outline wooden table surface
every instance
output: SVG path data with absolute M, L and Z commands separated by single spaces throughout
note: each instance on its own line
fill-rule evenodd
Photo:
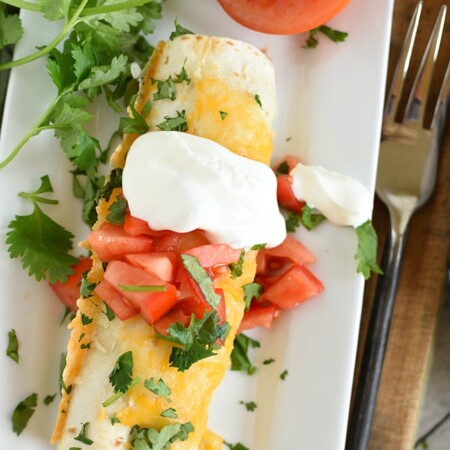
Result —
M 411 450 L 414 446 L 433 345 L 435 331 L 446 279 L 450 246 L 450 128 L 448 119 L 440 161 L 436 192 L 429 203 L 415 214 L 411 226 L 403 270 L 401 275 L 382 378 L 377 403 L 371 438 L 370 450 Z M 416 5 L 417 0 L 397 0 L 395 4 L 392 31 L 389 65 L 388 84 L 391 79 L 409 22 Z M 410 69 L 412 75 L 416 71 L 443 0 L 425 0 Z M 434 74 L 434 85 L 427 108 L 430 118 L 450 55 L 450 11 L 448 11 L 440 52 Z M 379 236 L 381 253 L 389 228 L 387 209 L 376 199 L 373 221 Z M 376 283 L 375 277 L 366 284 L 359 350 L 362 348 Z M 408 76 L 404 92 L 408 93 L 414 76 Z M 361 354 L 358 350 L 357 371 Z

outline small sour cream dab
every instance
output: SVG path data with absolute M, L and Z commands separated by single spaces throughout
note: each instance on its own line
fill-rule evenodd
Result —
M 147 221 L 153 230 L 170 230 L 178 232 L 186 232 L 202 228 L 211 242 L 227 244 L 235 248 L 250 247 L 255 244 L 265 243 L 269 247 L 274 247 L 282 243 L 286 236 L 285 222 L 279 210 L 276 197 L 276 178 L 272 170 L 264 164 L 235 154 L 218 144 L 208 139 L 185 133 L 168 131 L 156 131 L 140 136 L 133 144 L 128 154 L 123 174 L 123 191 L 132 216 Z
M 309 206 L 317 209 L 331 222 L 337 225 L 344 226 L 352 226 L 356 227 L 360 225 L 370 218 L 373 206 L 373 199 L 369 191 L 359 182 L 353 178 L 324 168 L 320 166 L 307 166 L 297 162 L 295 167 L 291 170 L 289 174 L 292 178 L 292 189 L 295 196 L 298 200 L 305 201 Z

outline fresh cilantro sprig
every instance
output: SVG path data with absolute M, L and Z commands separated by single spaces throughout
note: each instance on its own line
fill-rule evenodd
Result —
M 368 279 L 372 272 L 379 274 L 383 274 L 383 272 L 377 263 L 376 256 L 377 258 L 377 237 L 376 232 L 370 220 L 367 220 L 366 222 L 355 228 L 356 233 L 358 240 L 357 251 L 354 258 L 358 261 L 357 272 L 362 273 L 365 278 Z
M 40 188 L 31 193 L 21 192 L 20 196 L 29 200 L 33 203 L 34 209 L 31 214 L 22 216 L 18 215 L 9 223 L 6 241 L 10 258 L 20 258 L 23 268 L 28 270 L 29 275 L 35 277 L 38 281 L 47 278 L 52 284 L 58 281 L 65 282 L 68 276 L 74 272 L 71 266 L 79 261 L 67 252 L 72 249 L 73 235 L 43 212 L 37 203 L 57 204 L 56 200 L 44 197 L 40 194 L 54 192 L 48 176 L 42 176 Z
M 203 318 L 199 319 L 192 315 L 190 323 L 187 328 L 182 324 L 178 322 L 168 328 L 168 335 L 159 335 L 159 338 L 176 343 L 181 347 L 173 346 L 169 360 L 171 366 L 175 367 L 182 372 L 190 368 L 196 362 L 214 355 L 216 350 L 221 347 L 215 342 L 225 340 L 230 330 L 230 326 L 228 322 L 220 324 L 216 309 L 206 313 Z
M 322 25 L 318 27 L 310 30 L 308 39 L 306 41 L 304 48 L 312 49 L 318 47 L 319 41 L 316 37 L 318 33 L 321 33 L 327 37 L 327 38 L 336 43 L 344 42 L 348 36 L 348 33 L 334 29 L 326 25 Z
M 4 4 L 0 3 L 0 49 L 13 44 L 17 43 L 23 35 L 23 28 L 18 14 L 6 14 L 5 8 Z

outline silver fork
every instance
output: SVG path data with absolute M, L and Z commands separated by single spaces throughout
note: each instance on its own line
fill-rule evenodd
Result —
M 415 211 L 425 204 L 431 196 L 435 186 L 439 150 L 441 145 L 449 97 L 449 81 L 450 63 L 447 68 L 434 113 L 430 129 L 424 128 L 425 107 L 431 83 L 432 74 L 439 47 L 446 15 L 446 7 L 442 6 L 426 49 L 409 97 L 402 124 L 395 121 L 404 82 L 408 69 L 423 3 L 419 1 L 410 24 L 387 98 L 384 114 L 376 188 L 376 193 L 386 205 L 389 211 L 391 226 L 390 236 L 383 255 L 382 266 L 384 274 L 378 281 L 365 344 L 352 414 L 350 420 L 346 446 L 346 450 L 364 450 L 368 447 L 376 401 L 397 287 L 401 268 L 410 220 Z

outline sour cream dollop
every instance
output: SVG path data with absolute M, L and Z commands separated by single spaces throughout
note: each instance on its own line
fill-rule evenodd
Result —
M 133 143 L 129 151 L 122 177 L 123 191 L 128 203 L 131 215 L 145 221 L 155 230 L 167 229 L 177 232 L 187 232 L 197 229 L 203 229 L 211 242 L 227 244 L 235 248 L 250 247 L 255 244 L 266 243 L 268 248 L 279 245 L 286 237 L 285 221 L 279 210 L 276 196 L 277 182 L 273 171 L 266 165 L 235 154 L 213 141 L 186 133 L 167 131 L 157 131 L 142 135 Z
M 371 217 L 373 205 L 373 199 L 369 191 L 358 181 L 350 177 L 324 168 L 320 166 L 308 166 L 298 163 L 295 168 L 290 171 L 290 175 L 293 177 L 293 191 L 296 198 L 300 200 L 304 200 L 309 206 L 316 208 L 331 222 L 337 225 L 346 226 L 359 226 Z

